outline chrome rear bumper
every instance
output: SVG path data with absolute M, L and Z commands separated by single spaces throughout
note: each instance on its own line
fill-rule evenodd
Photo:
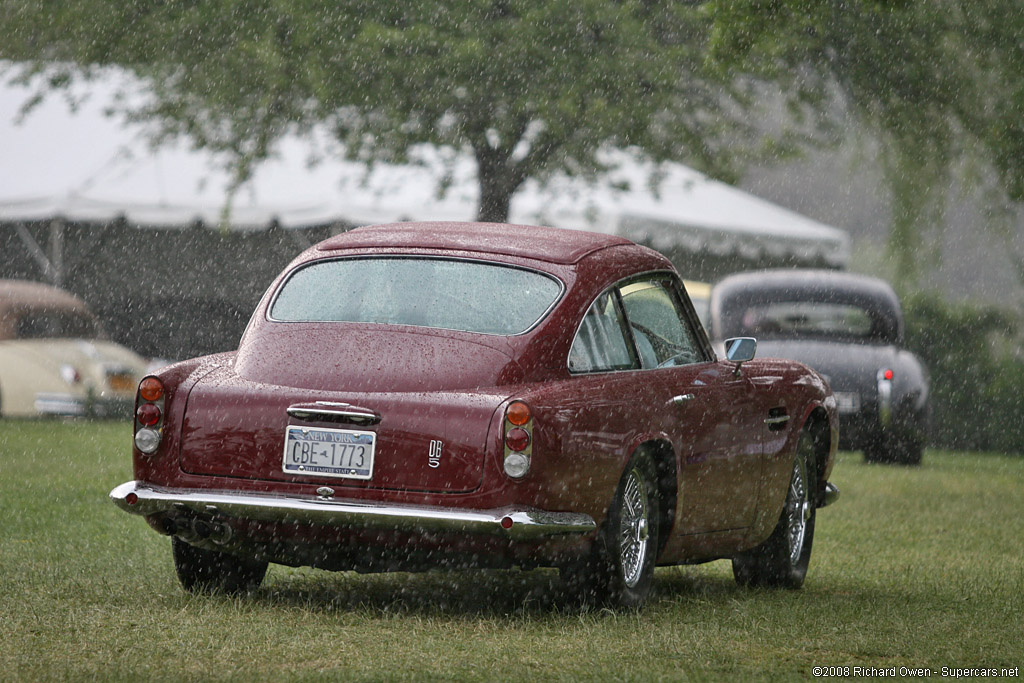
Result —
M 500 536 L 516 541 L 534 540 L 557 535 L 582 535 L 592 532 L 597 526 L 589 515 L 566 512 L 550 512 L 527 507 L 510 507 L 488 510 L 469 510 L 441 507 L 381 504 L 314 496 L 306 497 L 197 489 L 180 489 L 164 488 L 137 481 L 129 481 L 113 489 L 109 497 L 121 510 L 142 516 L 186 513 L 269 522 L 302 523 L 363 529 L 468 533 Z

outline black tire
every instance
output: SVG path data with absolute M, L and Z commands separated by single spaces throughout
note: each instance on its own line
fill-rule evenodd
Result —
M 896 448 L 894 460 L 900 464 L 912 466 L 917 466 L 921 464 L 923 455 L 923 445 L 919 438 L 911 437 L 905 437 L 896 444 Z
M 897 464 L 916 466 L 921 464 L 923 453 L 923 444 L 919 437 L 909 436 L 898 437 L 890 434 L 887 438 L 880 437 L 868 444 L 864 450 L 865 462 L 872 463 Z
M 618 485 L 605 522 L 589 556 L 578 562 L 562 568 L 562 576 L 570 591 L 585 602 L 593 602 L 621 609 L 637 609 L 646 602 L 651 587 L 658 548 L 658 523 L 660 508 L 656 472 L 652 459 L 646 452 L 638 452 L 631 459 Z
M 172 541 L 172 552 L 176 571 L 180 584 L 188 591 L 199 593 L 212 593 L 235 594 L 251 592 L 259 586 L 265 576 L 268 566 L 267 562 L 250 560 L 226 553 L 199 548 L 174 537 Z
M 887 449 L 881 438 L 877 437 L 867 444 L 864 449 L 865 462 L 870 463 L 885 463 L 892 462 Z
M 733 558 L 732 563 L 735 580 L 742 586 L 771 587 L 798 589 L 804 583 L 809 563 L 813 541 L 815 520 L 815 510 L 813 494 L 816 489 L 816 461 L 813 434 L 805 428 L 799 440 L 790 483 L 784 505 L 777 525 L 770 537 L 760 545 Z

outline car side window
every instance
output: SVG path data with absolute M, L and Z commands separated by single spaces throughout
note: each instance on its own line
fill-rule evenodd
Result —
M 620 294 L 625 313 L 644 369 L 689 364 L 704 360 L 696 337 L 673 291 L 671 280 L 653 279 L 630 283 L 620 288 Z
M 628 369 L 637 367 L 628 338 L 623 315 L 614 292 L 610 290 L 597 298 L 584 317 L 570 351 L 568 364 L 570 372 L 579 373 Z

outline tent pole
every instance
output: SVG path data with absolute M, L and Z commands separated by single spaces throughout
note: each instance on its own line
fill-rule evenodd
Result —
M 43 272 L 45 276 L 51 283 L 55 283 L 60 279 L 54 266 L 43 250 L 38 244 L 26 227 L 21 221 L 14 224 L 15 229 L 29 253 L 37 263 Z
M 62 287 L 64 278 L 63 265 L 64 221 L 60 218 L 54 218 L 50 224 L 50 237 L 51 261 L 53 269 L 53 284 L 58 287 Z

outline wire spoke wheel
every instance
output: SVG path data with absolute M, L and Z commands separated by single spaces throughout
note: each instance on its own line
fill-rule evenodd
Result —
M 795 462 L 786 503 L 787 527 L 787 537 L 790 562 L 794 565 L 798 563 L 802 553 L 812 509 L 809 491 L 806 461 L 804 457 L 798 457 Z
M 740 585 L 791 588 L 799 588 L 803 584 L 809 563 L 813 541 L 815 518 L 815 507 L 812 497 L 816 484 L 814 477 L 816 460 L 815 441 L 812 431 L 805 428 L 799 439 L 786 498 L 776 526 L 771 535 L 761 544 L 732 558 L 734 576 Z
M 658 520 L 661 503 L 659 495 L 657 472 L 651 454 L 642 450 L 634 454 L 624 471 L 608 509 L 607 517 L 587 555 L 560 568 L 568 589 L 585 603 L 601 605 L 617 609 L 637 609 L 645 603 L 652 585 L 659 540 Z
M 621 514 L 619 529 L 620 551 L 624 583 L 629 588 L 635 587 L 643 574 L 644 564 L 649 550 L 650 536 L 649 501 L 646 483 L 642 473 L 634 468 L 628 472 L 623 491 Z

